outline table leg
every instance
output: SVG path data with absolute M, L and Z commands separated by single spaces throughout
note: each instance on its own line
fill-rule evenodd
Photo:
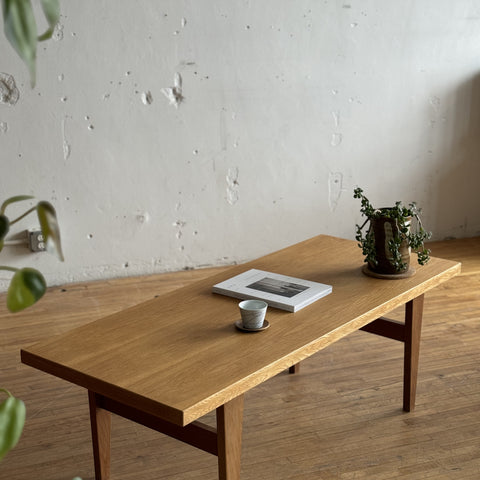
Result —
M 89 391 L 89 400 L 90 416 L 95 472 L 95 480 L 108 480 L 110 476 L 110 447 L 111 425 L 111 415 L 109 411 L 105 410 L 98 405 L 96 393 Z
M 415 406 L 418 367 L 421 330 L 423 312 L 424 294 L 407 303 L 405 307 L 405 333 L 404 356 L 404 392 L 403 407 L 404 411 L 409 412 L 413 410 Z
M 294 374 L 299 373 L 300 369 L 300 362 L 290 367 L 289 368 L 289 372 L 290 374 Z
M 228 402 L 216 410 L 217 424 L 218 464 L 219 480 L 240 480 L 242 431 L 243 413 L 244 396 L 243 394 Z

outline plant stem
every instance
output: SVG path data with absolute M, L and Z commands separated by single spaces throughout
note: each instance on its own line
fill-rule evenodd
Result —
M 10 392 L 4 388 L 0 388 L 0 392 L 4 392 L 6 394 L 10 397 L 12 396 Z
M 23 214 L 14 220 L 10 222 L 10 225 L 12 225 L 16 223 L 28 215 L 35 210 L 36 210 L 37 207 L 35 206 L 31 208 Z
M 361 229 L 362 231 L 365 226 L 370 220 L 370 218 L 367 218 L 364 223 L 363 223 L 361 227 L 359 227 L 360 231 Z
M 0 270 L 4 270 L 14 272 L 16 272 L 20 269 L 16 268 L 7 266 L 1 266 L 0 264 Z

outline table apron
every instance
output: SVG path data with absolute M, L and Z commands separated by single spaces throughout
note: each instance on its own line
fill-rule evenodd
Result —
M 100 408 L 130 420 L 154 430 L 167 435 L 211 454 L 218 455 L 217 434 L 217 429 L 199 421 L 195 421 L 183 427 L 172 423 L 149 413 L 144 412 L 134 407 L 127 405 L 94 392 L 96 408 Z

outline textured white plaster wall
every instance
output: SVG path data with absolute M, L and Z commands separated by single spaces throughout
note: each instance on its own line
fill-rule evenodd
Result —
M 230 263 L 244 261 L 320 233 L 353 238 L 355 223 L 360 221 L 358 202 L 351 197 L 353 188 L 360 184 L 377 207 L 392 204 L 395 200 L 416 201 L 423 207 L 425 222 L 438 238 L 480 235 L 479 181 L 480 177 L 480 2 L 467 0 L 348 0 L 340 1 L 300 0 L 225 1 L 221 0 L 84 0 L 80 2 L 63 0 L 61 21 L 52 40 L 39 48 L 37 87 L 31 91 L 26 70 L 4 39 L 0 37 L 0 71 L 14 76 L 21 96 L 15 106 L 0 104 L 0 190 L 2 198 L 24 192 L 55 203 L 61 223 L 66 261 L 63 265 L 47 254 L 31 254 L 23 247 L 8 247 L 2 254 L 2 263 L 40 267 L 50 284 Z M 12 235 L 36 223 L 32 216 L 12 231 Z

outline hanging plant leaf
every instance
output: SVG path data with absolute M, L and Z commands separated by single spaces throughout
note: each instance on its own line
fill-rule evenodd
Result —
M 46 282 L 43 276 L 38 270 L 29 267 L 17 270 L 11 280 L 7 293 L 7 308 L 13 313 L 17 312 L 29 307 L 38 301 L 43 296 L 46 291 Z
M 43 34 L 38 37 L 38 41 L 42 41 L 47 40 L 51 38 L 55 27 L 59 20 L 60 16 L 60 6 L 58 0 L 41 0 L 42 9 L 49 25 L 49 27 Z
M 35 197 L 28 195 L 17 195 L 19 196 L 14 196 L 9 198 L 3 202 L 0 208 L 0 214 L 4 214 L 7 206 L 13 203 L 30 199 L 32 199 Z
M 4 28 L 5 34 L 10 43 L 17 53 L 27 66 L 30 74 L 30 80 L 32 88 L 35 86 L 36 72 L 37 29 L 34 14 L 30 0 L 2 0 L 2 6 L 4 22 Z
M 0 391 L 5 393 L 8 395 L 7 399 L 0 404 L 0 460 L 11 449 L 16 445 L 21 435 L 25 421 L 26 413 L 25 405 L 23 401 L 14 397 L 6 389 L 0 389 Z
M 3 248 L 5 238 L 9 230 L 10 223 L 8 217 L 2 214 L 0 214 L 0 252 Z
M 56 215 L 56 212 L 53 206 L 47 201 L 40 201 L 37 206 L 37 212 L 41 228 L 45 241 L 46 250 L 51 253 L 55 254 L 59 259 L 60 261 L 64 261 L 63 253 L 61 247 L 60 232 Z

